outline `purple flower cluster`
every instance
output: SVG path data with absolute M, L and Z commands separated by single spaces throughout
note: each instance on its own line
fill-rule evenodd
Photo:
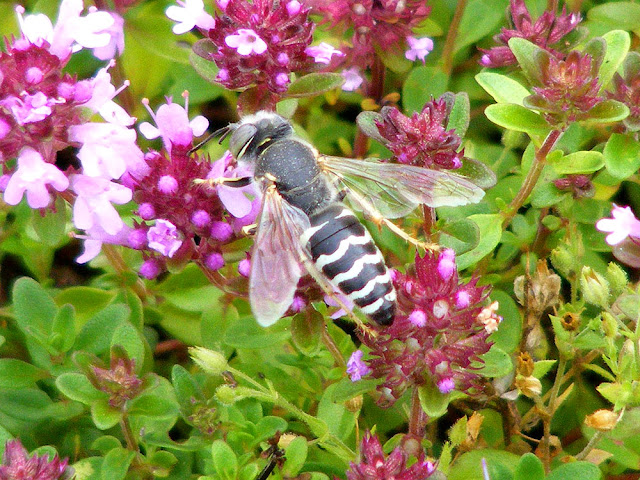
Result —
M 623 76 L 618 73 L 614 74 L 613 80 L 614 92 L 607 92 L 608 98 L 617 100 L 625 104 L 630 109 L 630 115 L 622 121 L 628 131 L 633 132 L 640 130 L 640 70 L 638 67 L 640 56 L 637 52 L 630 52 L 626 57 Z
M 523 0 L 510 0 L 510 11 L 513 28 L 503 28 L 500 33 L 493 38 L 500 45 L 484 51 L 480 62 L 483 66 L 493 68 L 514 65 L 518 62 L 508 46 L 508 41 L 512 38 L 523 38 L 548 51 L 555 55 L 560 53 L 554 48 L 561 48 L 560 41 L 577 27 L 581 20 L 580 15 L 575 13 L 568 14 L 565 6 L 560 14 L 547 9 L 534 23 Z
M 453 250 L 446 249 L 438 255 L 430 252 L 423 257 L 416 256 L 414 275 L 396 273 L 394 281 L 398 294 L 398 313 L 392 325 L 383 331 L 375 338 L 363 335 L 362 342 L 371 350 L 366 365 L 372 372 L 372 377 L 385 379 L 378 387 L 378 404 L 385 407 L 391 406 L 410 386 L 433 382 L 443 394 L 456 389 L 468 392 L 481 388 L 478 374 L 473 371 L 472 362 L 479 361 L 479 356 L 487 352 L 491 346 L 488 336 L 496 330 L 501 319 L 496 313 L 497 302 L 485 307 L 490 288 L 477 286 L 477 279 L 472 279 L 469 283 L 461 284 L 459 280 Z
M 381 111 L 381 119 L 376 122 L 380 135 L 386 140 L 385 146 L 391 150 L 399 162 L 429 168 L 456 169 L 462 165 L 463 152 L 460 148 L 461 138 L 452 130 L 446 130 L 452 106 L 442 98 L 425 103 L 421 113 L 415 113 L 410 117 L 405 116 L 396 107 L 384 107 Z
M 352 462 L 349 469 L 346 473 L 348 480 L 386 480 L 390 479 L 401 480 L 427 479 L 435 470 L 435 465 L 431 462 L 425 460 L 423 455 L 408 467 L 408 456 L 401 447 L 396 447 L 390 455 L 386 456 L 377 437 L 367 432 L 362 440 L 360 451 L 361 460 L 357 463 Z
M 51 460 L 47 455 L 42 456 L 35 454 L 29 457 L 27 450 L 23 447 L 19 439 L 10 440 L 6 443 L 1 465 L 0 466 L 0 480 L 60 480 L 69 479 L 74 476 L 74 472 L 72 468 L 67 466 L 68 459 L 61 460 L 56 454 Z
M 138 377 L 135 371 L 135 360 L 126 358 L 126 355 L 116 355 L 112 353 L 109 369 L 96 366 L 91 366 L 91 370 L 89 378 L 93 385 L 101 391 L 109 394 L 109 405 L 119 409 L 123 408 L 126 402 L 134 398 L 142 391 L 143 385 L 143 380 Z
M 241 90 L 258 85 L 267 89 L 274 94 L 280 94 L 286 91 L 291 80 L 290 73 L 308 70 L 313 64 L 313 58 L 305 51 L 311 42 L 314 26 L 309 19 L 309 9 L 296 0 L 283 1 L 265 0 L 256 0 L 249 2 L 242 0 L 218 1 L 222 14 L 215 17 L 214 26 L 209 28 L 206 33 L 216 47 L 216 51 L 210 57 L 220 69 L 216 80 L 229 89 Z

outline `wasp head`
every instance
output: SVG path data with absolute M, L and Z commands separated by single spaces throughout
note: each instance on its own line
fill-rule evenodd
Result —
M 272 112 L 261 111 L 256 114 L 244 117 L 240 122 L 229 126 L 231 134 L 229 146 L 229 150 L 236 160 L 243 161 L 255 161 L 261 151 L 274 141 L 289 136 L 294 132 L 290 122 L 283 117 Z

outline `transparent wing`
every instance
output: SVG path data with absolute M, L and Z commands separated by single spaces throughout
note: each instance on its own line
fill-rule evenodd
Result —
M 450 206 L 457 206 L 478 202 L 484 195 L 484 191 L 468 179 L 452 172 L 447 172 L 400 164 L 384 163 L 371 159 L 361 160 L 320 155 L 319 162 L 323 169 L 336 176 L 347 188 L 355 193 L 356 201 L 361 197 L 372 205 L 386 218 L 398 218 L 406 215 L 418 205 L 423 204 L 431 207 Z
M 249 291 L 251 308 L 259 325 L 270 326 L 283 316 L 291 304 L 299 279 L 306 272 L 302 264 L 305 253 L 300 242 L 300 236 L 309 226 L 309 220 L 305 213 L 283 200 L 274 187 L 268 187 L 265 193 L 252 255 Z

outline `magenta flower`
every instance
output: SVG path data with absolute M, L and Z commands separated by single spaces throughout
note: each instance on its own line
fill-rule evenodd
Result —
M 318 46 L 308 47 L 305 51 L 309 56 L 313 57 L 315 62 L 324 64 L 329 65 L 331 62 L 333 56 L 339 57 L 343 57 L 346 55 L 339 50 L 335 49 L 333 46 L 328 44 L 322 41 Z
M 115 408 L 123 408 L 126 402 L 136 397 L 143 389 L 143 380 L 138 377 L 135 371 L 135 360 L 127 358 L 125 354 L 112 353 L 109 369 L 94 365 L 90 366 L 89 378 L 93 385 L 101 391 L 109 395 L 109 405 Z
M 606 92 L 607 97 L 613 99 L 617 100 L 624 104 L 630 109 L 630 115 L 621 121 L 629 132 L 635 132 L 640 130 L 640 71 L 635 67 L 640 59 L 640 54 L 636 52 L 629 52 L 625 60 L 623 74 L 615 73 L 613 79 L 612 78 L 614 90 Z
M 422 480 L 428 478 L 435 470 L 434 464 L 425 460 L 423 454 L 408 468 L 408 456 L 401 447 L 396 447 L 389 456 L 385 455 L 380 442 L 377 437 L 368 432 L 363 436 L 360 452 L 361 460 L 357 463 L 352 462 L 346 474 L 348 480 Z
M 166 9 L 165 14 L 171 19 L 180 23 L 174 26 L 172 30 L 175 34 L 182 34 L 191 30 L 196 26 L 204 30 L 208 30 L 215 27 L 215 19 L 205 11 L 203 0 L 177 0 L 178 6 L 172 5 Z
M 76 262 L 81 264 L 86 263 L 98 256 L 104 243 L 115 245 L 124 245 L 134 249 L 139 247 L 137 245 L 133 245 L 130 239 L 136 231 L 125 225 L 114 235 L 107 233 L 99 224 L 95 224 L 87 229 L 83 235 L 75 235 L 75 238 L 83 240 L 83 251 L 81 255 L 76 258 Z
M 345 80 L 342 86 L 342 90 L 347 91 L 355 91 L 361 86 L 364 81 L 364 79 L 360 73 L 358 67 L 351 67 L 351 68 L 343 70 L 341 74 Z
M 405 116 L 396 107 L 385 107 L 381 110 L 380 119 L 375 121 L 381 136 L 388 142 L 385 146 L 391 150 L 399 162 L 414 165 L 431 168 L 454 169 L 459 168 L 462 164 L 463 151 L 460 150 L 461 138 L 452 130 L 447 130 L 451 106 L 442 98 L 427 102 L 420 113 L 415 113 L 410 117 Z
M 70 184 L 67 177 L 54 165 L 45 162 L 39 152 L 27 146 L 19 153 L 17 170 L 12 174 L 4 191 L 4 201 L 10 205 L 18 205 L 26 191 L 27 202 L 31 208 L 46 208 L 52 200 L 47 188 L 48 184 L 59 192 L 66 190 Z
M 182 244 L 183 242 L 180 234 L 174 225 L 170 222 L 162 219 L 158 219 L 153 227 L 149 228 L 147 233 L 148 247 L 160 253 L 164 256 L 171 258 L 175 254 Z
M 60 100 L 49 98 L 41 92 L 37 92 L 32 96 L 23 91 L 20 97 L 12 96 L 7 97 L 0 101 L 0 106 L 7 108 L 11 111 L 16 122 L 20 125 L 24 125 L 30 123 L 39 122 L 51 115 L 53 106 L 64 102 Z
M 365 376 L 371 373 L 371 369 L 362 361 L 363 353 L 361 350 L 355 350 L 350 357 L 347 363 L 347 367 L 346 372 L 350 377 L 351 381 L 354 382 L 361 380 Z
M 252 2 L 241 0 L 229 0 L 220 6 L 224 14 L 216 17 L 215 27 L 208 30 L 208 35 L 218 50 L 209 56 L 219 67 L 217 81 L 229 89 L 240 90 L 255 86 L 277 95 L 283 93 L 288 88 L 290 72 L 308 71 L 313 64 L 312 59 L 304 52 L 312 40 L 313 25 L 308 17 L 309 10 L 296 1 L 256 0 Z
M 50 460 L 48 455 L 40 456 L 35 454 L 30 457 L 19 439 L 7 441 L 0 467 L 0 480 L 55 480 L 70 479 L 74 474 L 72 467 L 67 467 L 68 459 L 60 460 L 57 454 Z
M 630 207 L 620 207 L 614 204 L 612 211 L 612 218 L 601 219 L 596 224 L 596 228 L 603 232 L 609 233 L 606 238 L 606 242 L 610 245 L 614 246 L 620 243 L 628 237 L 632 237 L 636 239 L 640 239 L 640 221 L 635 216 Z
M 127 187 L 114 183 L 107 179 L 77 174 L 72 176 L 72 187 L 77 196 L 73 208 L 73 221 L 76 228 L 87 230 L 95 225 L 99 225 L 108 235 L 116 235 L 123 227 L 124 223 L 112 204 L 124 204 L 132 200 L 132 191 Z
M 493 38 L 500 45 L 487 50 L 482 50 L 484 54 L 480 61 L 481 65 L 493 68 L 516 64 L 517 60 L 508 46 L 508 41 L 512 38 L 524 38 L 555 55 L 559 53 L 555 48 L 564 49 L 561 40 L 578 26 L 581 20 L 580 15 L 575 13 L 567 14 L 565 6 L 559 15 L 554 11 L 546 10 L 534 23 L 526 6 L 524 0 L 510 0 L 510 10 L 513 29 L 503 28 L 500 33 Z
M 116 64 L 113 60 L 107 67 L 100 69 L 93 79 L 83 82 L 79 82 L 79 85 L 88 84 L 86 87 L 91 96 L 86 101 L 83 106 L 88 108 L 95 112 L 100 114 L 105 121 L 114 124 L 125 127 L 132 126 L 135 122 L 135 118 L 130 116 L 124 109 L 112 100 L 129 84 L 126 81 L 121 88 L 116 89 L 111 83 L 111 76 L 107 70 Z
M 156 114 L 148 108 L 150 114 L 156 123 L 157 128 L 147 122 L 140 124 L 140 132 L 148 139 L 153 139 L 161 136 L 166 150 L 170 152 L 175 147 L 188 150 L 191 148 L 194 137 L 199 137 L 205 133 L 209 124 L 208 120 L 204 117 L 199 115 L 195 117 L 190 122 L 188 115 L 188 97 L 185 96 L 185 106 L 183 107 L 169 100 L 168 103 L 160 106 Z
M 237 218 L 242 218 L 249 214 L 252 208 L 252 204 L 256 199 L 258 195 L 255 186 L 251 184 L 245 187 L 232 187 L 219 182 L 215 187 L 217 193 L 224 206 L 230 214 Z M 244 167 L 230 168 L 231 155 L 228 151 L 224 156 L 215 162 L 206 178 L 212 180 L 220 180 L 226 178 L 241 178 L 251 175 L 249 166 Z
M 107 12 L 113 17 L 113 22 L 111 26 L 103 30 L 103 32 L 109 34 L 110 38 L 108 43 L 105 45 L 99 46 L 92 49 L 93 55 L 100 60 L 108 60 L 116 57 L 122 55 L 125 45 L 124 28 L 124 19 L 116 13 L 112 12 Z
M 372 370 L 371 377 L 385 379 L 377 388 L 380 395 L 376 402 L 383 407 L 390 407 L 412 385 L 420 385 L 430 381 L 444 393 L 448 393 L 453 387 L 471 394 L 481 389 L 480 377 L 473 371 L 472 362 L 480 360 L 480 356 L 488 351 L 492 345 L 487 336 L 496 329 L 501 318 L 496 314 L 497 303 L 484 307 L 489 288 L 476 286 L 477 279 L 472 279 L 470 283 L 460 284 L 455 264 L 451 270 L 451 253 L 446 250 L 439 254 L 428 253 L 422 258 L 417 255 L 415 263 L 415 275 L 395 274 L 394 282 L 398 295 L 398 312 L 393 324 L 385 329 L 375 338 L 362 335 L 361 340 L 370 350 L 367 366 Z
M 405 52 L 405 56 L 408 60 L 415 61 L 419 59 L 424 63 L 427 55 L 433 50 L 434 46 L 432 39 L 428 37 L 416 38 L 410 35 L 407 39 L 407 43 L 410 48 Z

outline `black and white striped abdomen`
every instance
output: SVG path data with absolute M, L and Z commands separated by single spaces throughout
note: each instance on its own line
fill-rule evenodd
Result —
M 321 270 L 334 287 L 346 295 L 370 318 L 379 324 L 386 325 L 392 323 L 394 317 L 396 294 L 383 258 L 368 232 L 353 213 L 341 203 L 337 202 L 309 216 L 311 227 L 303 234 L 302 242 L 308 244 L 315 266 Z

